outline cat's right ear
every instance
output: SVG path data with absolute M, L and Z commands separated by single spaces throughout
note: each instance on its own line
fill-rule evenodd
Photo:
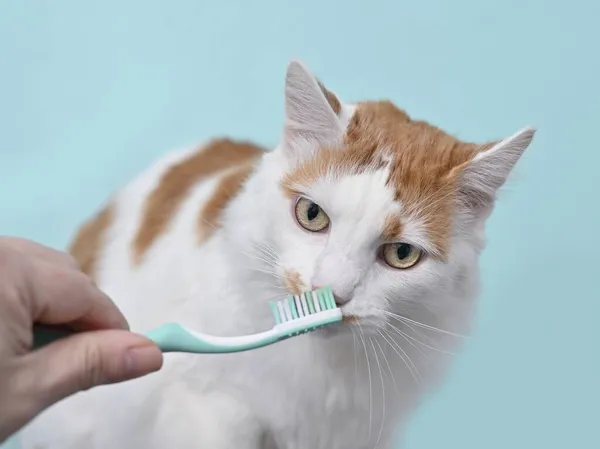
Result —
M 285 83 L 285 100 L 284 149 L 288 155 L 297 160 L 310 157 L 319 146 L 336 145 L 343 139 L 344 130 L 339 116 L 341 112 L 341 103 L 335 94 L 327 90 L 310 72 L 305 65 L 298 61 L 292 61 L 288 66 Z

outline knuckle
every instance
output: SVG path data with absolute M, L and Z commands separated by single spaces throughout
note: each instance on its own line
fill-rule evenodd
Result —
M 102 356 L 102 352 L 98 346 L 88 343 L 83 345 L 82 368 L 78 382 L 80 391 L 87 390 L 97 385 L 104 383 L 106 375 L 106 367 Z

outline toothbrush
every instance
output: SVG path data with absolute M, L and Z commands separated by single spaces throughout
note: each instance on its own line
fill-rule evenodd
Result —
M 326 287 L 297 295 L 291 295 L 280 301 L 270 303 L 271 311 L 274 317 L 275 324 L 273 328 L 256 334 L 228 337 L 218 337 L 194 331 L 176 323 L 167 323 L 145 334 L 164 352 L 211 353 L 228 353 L 245 351 L 262 347 L 302 334 L 306 333 L 327 325 L 342 322 L 342 311 L 336 305 L 332 291 L 330 287 Z M 34 326 L 34 348 L 41 346 L 73 333 L 63 329 Z

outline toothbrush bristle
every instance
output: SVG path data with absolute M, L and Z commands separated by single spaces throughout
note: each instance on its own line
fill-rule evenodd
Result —
M 334 309 L 337 307 L 330 287 L 325 287 L 320 289 L 309 292 L 305 292 L 299 295 L 289 295 L 286 299 L 276 302 L 271 302 L 270 305 L 276 324 L 280 324 L 324 311 Z

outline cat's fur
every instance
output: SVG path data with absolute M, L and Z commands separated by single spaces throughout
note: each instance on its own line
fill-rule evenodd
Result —
M 264 330 L 273 326 L 267 301 L 300 290 L 331 284 L 349 318 L 345 324 L 305 335 L 260 350 L 230 355 L 167 355 L 163 370 L 142 379 L 84 392 L 49 409 L 23 432 L 24 449 L 163 449 L 169 447 L 180 449 L 366 449 L 390 447 L 395 428 L 415 406 L 421 393 L 442 377 L 449 352 L 459 346 L 460 334 L 467 333 L 477 294 L 479 256 L 484 244 L 484 224 L 494 206 L 495 195 L 534 136 L 529 128 L 499 142 L 480 145 L 463 143 L 427 123 L 415 121 L 387 101 L 344 104 L 313 77 L 301 63 L 291 62 L 286 77 L 286 119 L 281 141 L 275 150 L 264 154 L 254 146 L 225 140 L 210 143 L 204 148 L 171 153 L 116 194 L 97 217 L 82 228 L 71 249 L 82 266 L 119 305 L 135 331 L 146 331 L 170 320 L 216 335 L 238 335 Z M 392 269 L 381 261 L 379 249 L 387 241 L 404 241 L 421 247 L 426 254 L 418 264 L 407 270 Z M 300 227 L 293 216 L 293 203 L 300 194 L 318 203 L 332 220 L 326 232 L 309 233 Z

